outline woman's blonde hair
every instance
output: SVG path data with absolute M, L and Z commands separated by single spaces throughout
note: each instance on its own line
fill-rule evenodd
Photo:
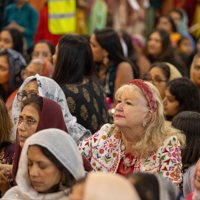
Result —
M 10 142 L 12 140 L 10 139 L 12 128 L 12 123 L 7 109 L 5 105 L 5 104 L 1 98 L 0 100 L 0 143 L 6 142 Z
M 161 97 L 157 89 L 154 85 L 150 83 L 145 81 L 144 84 L 147 84 L 148 87 L 151 92 L 154 99 L 155 102 L 156 100 L 157 107 L 155 111 L 151 111 L 151 110 L 147 102 L 147 112 L 151 112 L 151 117 L 149 121 L 145 127 L 144 126 L 145 132 L 145 133 L 136 144 L 135 143 L 132 147 L 133 152 L 138 156 L 142 157 L 147 156 L 152 153 L 154 152 L 161 146 L 165 139 L 171 136 L 176 136 L 182 146 L 185 142 L 185 137 L 181 132 L 181 131 L 165 124 L 165 121 L 163 109 L 163 105 Z M 133 84 L 126 84 L 119 88 L 116 93 L 116 98 L 125 92 L 133 93 L 135 90 L 139 91 L 142 96 L 146 99 L 145 95 L 140 88 Z M 114 132 L 118 131 L 119 133 L 119 129 L 115 128 Z M 141 125 L 142 127 L 142 123 L 141 121 Z

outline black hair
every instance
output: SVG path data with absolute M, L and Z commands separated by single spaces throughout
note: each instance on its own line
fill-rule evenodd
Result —
M 11 48 L 22 54 L 25 52 L 23 51 L 24 45 L 23 34 L 16 29 L 14 28 L 5 27 L 7 28 L 2 29 L 1 32 L 4 31 L 8 31 L 10 34 L 12 38 L 13 42 L 13 48 Z
M 88 40 L 84 36 L 68 34 L 61 37 L 58 44 L 58 51 L 57 60 L 54 73 L 53 75 L 53 79 L 59 84 L 81 83 L 86 77 L 88 78 L 92 78 L 96 76 L 96 73 L 93 61 L 93 57 L 91 48 Z
M 181 17 L 182 20 L 184 16 L 182 9 L 178 8 L 172 8 L 174 9 L 170 10 L 170 13 L 174 12 L 178 13 Z
M 153 63 L 150 67 L 150 70 L 154 68 L 155 67 L 157 67 L 162 70 L 163 73 L 165 77 L 167 83 L 169 81 L 171 73 L 170 75 L 170 69 L 168 65 L 169 64 L 167 64 L 164 62 L 155 62 L 157 63 Z
M 173 126 L 178 129 L 181 130 L 186 137 L 186 144 L 181 153 L 182 154 L 182 158 L 183 168 L 184 170 L 188 168 L 190 166 L 196 163 L 200 157 L 200 114 L 199 112 L 189 111 L 185 111 L 178 113 L 172 120 L 172 126 Z
M 134 173 L 136 174 L 129 175 L 128 178 L 131 182 L 137 191 L 139 195 L 142 200 L 160 200 L 159 196 L 160 196 L 159 184 L 157 179 L 155 175 L 147 173 Z
M 114 64 L 118 64 L 124 61 L 127 61 L 123 53 L 122 44 L 121 46 L 120 38 L 118 34 L 114 29 L 110 28 L 105 28 L 103 29 L 96 29 L 94 32 L 95 37 L 97 41 L 100 45 L 101 47 L 107 51 L 108 51 L 109 55 L 109 60 L 111 60 Z
M 34 47 L 38 44 L 42 44 L 40 43 L 45 44 L 49 47 L 52 57 L 55 52 L 55 46 L 52 44 L 54 43 L 52 43 L 48 40 L 39 40 L 38 42 L 34 44 L 33 51 L 34 49 Z
M 170 22 L 172 29 L 173 32 L 177 32 L 177 28 L 175 23 L 173 19 L 171 19 L 173 18 L 168 15 L 161 15 L 158 19 L 157 25 L 158 23 L 160 18 L 165 18 Z
M 33 105 L 35 107 L 39 114 L 39 116 L 42 111 L 43 105 L 43 98 L 40 96 L 34 96 L 30 98 L 28 98 L 22 102 L 22 106 L 21 111 L 23 110 L 25 106 L 29 105 Z
M 147 43 L 150 37 L 153 33 L 157 33 L 159 34 L 161 38 L 161 42 L 162 48 L 161 52 L 156 59 L 158 61 L 163 61 L 163 59 L 164 59 L 173 53 L 172 50 L 172 48 L 169 34 L 164 30 L 162 29 L 157 29 L 153 31 L 148 35 L 147 39 Z M 152 57 L 152 55 L 148 53 L 147 49 L 145 49 L 145 54 L 147 55 L 151 62 L 155 62 L 155 59 L 153 55 Z
M 184 77 L 180 78 L 178 78 L 170 81 L 167 85 L 167 87 L 169 90 L 169 91 L 175 98 L 179 103 L 179 108 L 178 112 L 185 111 L 199 111 L 199 100 L 198 91 L 196 87 L 192 81 L 188 78 Z
M 62 187 L 67 188 L 71 188 L 76 182 L 76 180 L 74 176 L 70 173 L 66 167 L 64 167 L 62 163 L 46 148 L 41 146 L 39 146 L 39 147 L 44 155 L 52 162 L 53 162 L 56 167 L 58 168 L 62 175 L 61 183 L 60 183 Z M 57 188 L 60 190 L 63 188 Z
M 20 61 L 20 56 L 23 56 L 18 52 L 14 51 L 16 50 L 12 50 L 16 55 L 13 60 L 12 58 L 11 60 L 10 56 L 9 51 L 12 51 L 8 49 L 1 49 L 0 52 L 0 57 L 7 57 L 8 65 L 9 65 L 8 68 L 9 73 L 8 88 L 6 91 L 2 88 L 1 89 L 3 94 L 2 95 L 5 100 L 6 100 L 9 95 L 22 84 L 23 80 L 21 76 L 21 70 L 22 70 L 26 67 L 26 63 Z M 15 64 L 17 66 L 12 66 Z

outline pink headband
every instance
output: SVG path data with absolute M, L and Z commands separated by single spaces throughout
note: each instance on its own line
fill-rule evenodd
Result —
M 149 87 L 143 80 L 139 79 L 133 79 L 135 80 L 131 80 L 129 83 L 137 86 L 144 94 L 147 100 L 149 106 L 152 112 L 155 112 L 157 108 L 157 104 L 152 92 Z

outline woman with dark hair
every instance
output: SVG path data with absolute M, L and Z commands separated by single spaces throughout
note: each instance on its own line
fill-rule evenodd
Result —
M 68 103 L 71 114 L 77 117 L 77 121 L 82 125 L 93 133 L 99 129 L 103 124 L 109 121 L 108 111 L 107 110 L 104 91 L 97 79 L 93 62 L 92 53 L 88 40 L 85 37 L 76 35 L 64 35 L 60 40 L 56 48 L 56 51 L 53 57 L 54 62 L 55 66 L 55 71 L 53 75 L 53 79 L 60 85 L 64 92 Z
M 158 62 L 168 62 L 172 64 L 179 70 L 182 75 L 187 75 L 186 67 L 185 66 L 178 55 L 174 50 L 171 44 L 170 43 L 170 39 L 169 35 L 165 30 L 161 29 L 156 29 L 158 30 L 155 30 L 148 36 L 146 45 L 145 49 L 145 53 L 147 57 L 151 63 Z
M 199 146 L 200 138 L 200 114 L 199 112 L 189 111 L 184 111 L 182 112 L 181 112 L 174 117 L 172 121 L 172 126 L 182 131 L 186 136 L 186 142 L 185 146 L 182 150 L 181 155 L 182 153 L 182 158 L 183 168 L 184 172 L 191 166 L 195 164 L 198 160 L 200 157 L 200 144 Z
M 15 90 L 21 85 L 23 81 L 21 77 L 21 72 L 26 66 L 26 62 L 22 55 L 16 51 L 11 49 L 3 49 L 1 50 L 0 51 L 0 97 L 5 101 L 11 93 Z
M 143 78 L 144 80 L 152 82 L 154 84 L 158 90 L 163 100 L 165 96 L 165 90 L 167 86 L 167 83 L 172 80 L 176 78 L 182 77 L 182 76 L 178 70 L 177 70 L 175 66 L 169 63 L 165 62 L 157 62 L 152 64 L 149 70 L 144 76 Z
M 99 30 L 95 30 L 93 35 L 91 37 L 90 41 L 93 54 L 93 57 L 94 61 L 97 65 L 98 76 L 102 82 L 104 86 L 107 96 L 108 97 L 112 99 L 112 103 L 114 99 L 114 95 L 117 89 L 122 85 L 129 82 L 131 80 L 137 75 L 134 72 L 135 66 L 132 64 L 130 62 L 127 58 L 125 58 L 120 40 L 120 39 L 116 31 L 111 28 L 104 28 L 106 29 Z
M 12 169 L 12 165 L 11 165 L 13 160 L 15 147 L 14 140 L 13 142 L 11 137 L 12 129 L 12 123 L 6 107 L 4 102 L 0 99 L 0 186 L 1 184 L 0 191 L 0 197 L 2 197 L 1 195 L 5 192 L 8 186 L 8 182 L 6 180 L 10 178 L 12 173 L 11 174 Z
M 171 81 L 167 84 L 167 88 L 165 91 L 165 97 L 163 101 L 164 107 L 164 113 L 167 119 L 170 120 L 180 112 L 183 111 L 195 111 L 199 112 L 199 101 L 198 92 L 196 87 L 192 82 L 190 79 L 184 77 L 182 78 L 178 78 Z
M 172 182 L 161 176 L 156 174 L 146 173 L 134 173 L 136 174 L 129 175 L 128 178 L 138 193 L 140 198 L 143 200 L 177 200 L 178 194 L 178 190 Z
M 1 29 L 0 36 L 0 49 L 6 48 L 10 48 L 15 50 L 23 55 L 24 51 L 23 51 L 24 49 L 23 34 L 16 29 L 7 27 L 2 30 Z
M 55 47 L 50 41 L 46 40 L 42 40 L 38 41 L 38 42 L 34 44 L 32 55 L 32 59 L 38 58 L 45 59 L 52 63 L 52 56 L 54 55 L 55 51 Z
M 181 37 L 181 35 L 177 32 L 177 28 L 176 24 L 172 18 L 170 16 L 166 15 L 163 15 L 159 17 L 156 26 L 157 29 L 162 29 L 166 31 L 170 35 L 170 39 L 172 46 L 176 46 L 177 42 Z
M 14 199 L 18 200 L 22 199 L 33 200 L 45 199 L 52 200 L 62 200 L 66 199 L 73 184 L 78 180 L 84 177 L 85 175 L 82 159 L 75 142 L 70 136 L 63 131 L 58 129 L 45 129 L 47 130 L 40 131 L 28 138 L 25 143 L 22 151 L 16 181 L 18 185 L 12 188 L 4 195 L 2 199 Z M 28 119 L 24 119 L 23 123 L 27 123 L 31 120 L 27 118 Z M 62 156 L 64 152 L 68 152 L 63 156 Z

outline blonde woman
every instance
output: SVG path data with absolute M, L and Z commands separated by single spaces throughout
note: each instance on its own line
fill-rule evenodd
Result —
M 177 184 L 181 182 L 182 178 L 181 167 L 182 169 L 181 158 L 181 145 L 184 144 L 185 140 L 184 136 L 176 129 L 165 125 L 165 121 L 163 113 L 163 104 L 159 92 L 153 84 L 139 79 L 135 79 L 128 84 L 121 86 L 117 91 L 115 96 L 117 104 L 116 104 L 114 116 L 114 125 L 108 124 L 104 125 L 97 133 L 80 143 L 79 147 L 82 153 L 90 162 L 94 170 L 107 172 L 118 173 L 124 175 L 136 172 L 148 172 L 161 174 Z

